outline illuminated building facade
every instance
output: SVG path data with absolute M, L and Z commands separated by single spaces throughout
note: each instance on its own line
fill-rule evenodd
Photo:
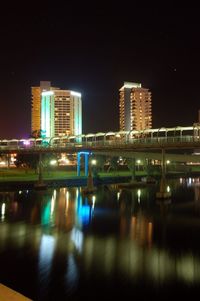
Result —
M 41 82 L 39 87 L 32 87 L 32 132 L 36 130 L 41 129 L 43 137 L 51 137 L 69 135 L 78 135 L 82 134 L 82 106 L 81 95 L 80 93 L 68 90 L 60 90 L 59 88 L 55 88 L 51 87 L 50 82 Z M 46 83 L 46 85 L 43 84 Z
M 46 91 L 42 92 L 41 113 L 41 129 L 45 137 L 49 137 L 69 135 L 82 135 L 82 109 L 81 94 L 77 92 L 65 90 L 52 90 L 50 91 Z
M 120 94 L 119 107 L 120 131 L 125 131 L 138 130 L 138 131 L 152 128 L 152 115 L 151 96 L 151 92 L 147 89 L 142 87 L 141 83 L 124 82 L 124 85 L 120 88 L 119 92 Z

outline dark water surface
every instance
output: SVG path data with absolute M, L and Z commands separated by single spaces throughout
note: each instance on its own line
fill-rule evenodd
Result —
M 114 185 L 98 187 L 94 195 L 84 196 L 79 188 L 66 188 L 50 189 L 44 192 L 28 191 L 4 192 L 0 193 L 0 282 L 36 301 L 47 300 L 83 300 L 109 299 L 115 297 L 147 300 L 151 298 L 162 300 L 178 297 L 186 297 L 190 298 L 196 293 L 200 294 L 200 179 L 179 179 L 169 181 L 169 186 L 172 192 L 171 200 L 161 201 L 156 200 L 155 194 L 158 189 L 155 185 L 145 188 L 126 190 L 120 190 Z

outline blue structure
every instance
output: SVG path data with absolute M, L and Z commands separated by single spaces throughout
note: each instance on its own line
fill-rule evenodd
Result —
M 81 152 L 78 152 L 77 155 L 77 176 L 80 176 L 81 164 L 81 155 L 84 155 L 85 156 L 84 160 L 85 166 L 85 176 L 88 176 L 89 162 L 89 157 L 91 154 L 91 152 L 85 151 Z

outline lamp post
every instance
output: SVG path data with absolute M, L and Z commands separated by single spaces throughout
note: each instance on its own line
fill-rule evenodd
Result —
M 137 167 L 138 171 L 140 170 L 140 166 L 141 160 L 139 159 L 135 162 L 137 162 L 138 168 Z

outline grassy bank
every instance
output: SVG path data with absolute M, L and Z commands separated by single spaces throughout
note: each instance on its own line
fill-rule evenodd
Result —
M 38 181 L 38 175 L 35 171 L 30 169 L 26 170 L 21 168 L 2 168 L 0 171 L 0 183 L 7 182 L 23 182 Z M 44 171 L 42 177 L 44 181 L 75 179 L 85 178 L 83 170 L 80 177 L 77 177 L 76 170 L 71 171 L 67 170 L 61 170 L 56 169 L 48 171 Z M 190 169 L 190 171 L 178 171 L 168 170 L 167 176 L 191 176 L 200 175 L 200 168 L 195 167 Z M 131 173 L 127 170 L 123 171 L 117 170 L 118 171 L 101 172 L 97 173 L 99 178 L 110 177 L 131 177 Z M 146 171 L 142 170 L 138 170 L 135 174 L 138 178 L 146 175 Z M 158 171 L 152 174 L 151 176 L 160 177 L 160 172 Z
M 1 169 L 0 172 L 0 182 L 17 181 L 37 181 L 38 179 L 38 175 L 34 170 L 30 170 L 26 171 L 22 169 L 12 168 L 8 169 Z M 76 171 L 75 171 L 54 170 L 49 172 L 45 171 L 43 173 L 43 179 L 46 180 L 56 180 L 73 179 L 78 178 L 76 172 Z M 112 171 L 110 172 L 102 172 L 97 175 L 100 177 L 105 177 L 124 176 L 126 177 L 131 175 L 129 171 Z M 80 178 L 81 178 L 85 177 L 84 172 L 81 172 L 81 174 Z M 139 172 L 140 176 L 144 174 L 144 172 Z

